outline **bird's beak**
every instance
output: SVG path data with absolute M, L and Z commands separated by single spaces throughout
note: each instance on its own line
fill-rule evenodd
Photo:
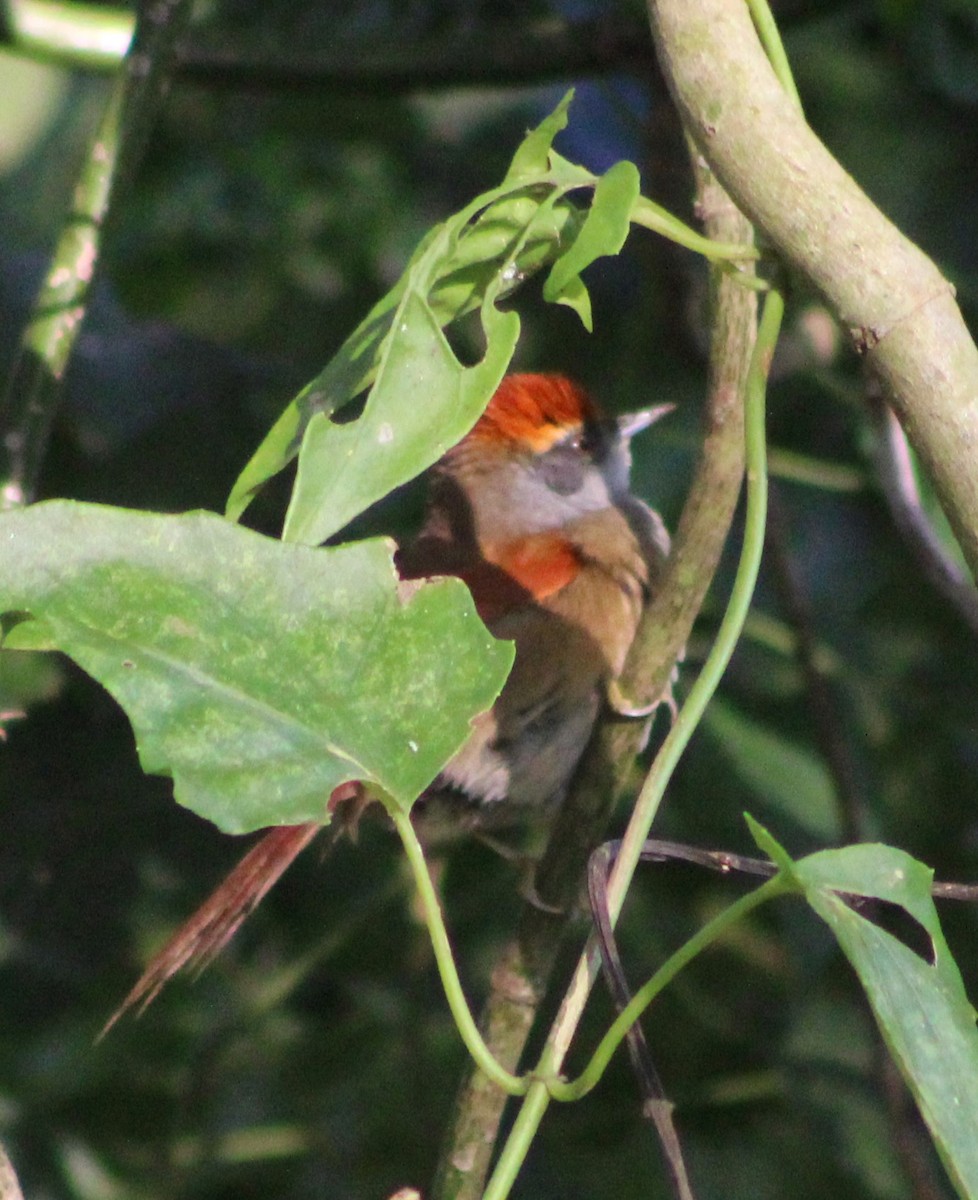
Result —
M 623 440 L 627 442 L 634 436 L 674 410 L 676 404 L 668 403 L 631 413 L 625 414 L 617 418 L 618 431 Z

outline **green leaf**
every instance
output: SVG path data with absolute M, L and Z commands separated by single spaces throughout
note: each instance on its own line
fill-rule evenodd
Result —
M 378 302 L 319 375 L 298 394 L 263 441 L 234 484 L 226 506 L 226 515 L 234 521 L 240 517 L 258 489 L 295 457 L 310 421 L 318 413 L 330 415 L 372 385 L 393 342 L 405 331 L 410 338 L 416 333 L 410 321 L 404 331 L 404 307 L 416 308 L 419 300 L 430 309 L 430 318 L 441 328 L 482 305 L 490 294 L 499 301 L 528 276 L 561 254 L 565 229 L 574 236 L 585 217 L 563 194 L 568 188 L 593 186 L 594 176 L 570 163 L 559 186 L 548 174 L 547 151 L 554 135 L 565 125 L 570 92 L 561 104 L 523 143 L 528 148 L 518 172 L 510 171 L 502 185 L 481 195 L 425 236 L 397 284 Z M 406 482 L 434 460 L 424 454 L 395 481 Z M 497 362 L 501 344 L 493 345 L 487 329 L 487 358 Z M 429 426 L 437 427 L 440 415 L 437 407 L 429 408 Z M 379 424 L 389 424 L 391 413 L 377 416 Z M 511 326 L 495 325 L 500 334 L 509 334 Z M 297 504 L 302 511 L 310 507 L 304 497 Z M 425 405 L 432 406 L 438 399 L 430 396 Z
M 577 312 L 586 329 L 591 330 L 590 300 L 579 273 L 599 257 L 618 254 L 628 236 L 632 211 L 640 192 L 640 181 L 637 169 L 631 162 L 624 161 L 616 164 L 598 179 L 588 214 L 577 236 L 569 247 L 553 265 L 544 286 L 543 295 L 546 300 L 567 305 Z
M 229 519 L 238 520 L 255 494 L 265 482 L 285 467 L 296 455 L 309 420 L 316 413 L 333 413 L 368 386 L 374 371 L 374 351 L 389 330 L 393 319 L 392 311 L 404 286 L 403 278 L 371 311 L 318 376 L 310 382 L 286 408 L 238 477 L 229 496 L 225 511 Z
M 298 473 L 282 536 L 311 546 L 324 541 L 372 503 L 437 460 L 473 426 L 505 372 L 518 339 L 520 324 L 516 313 L 502 313 L 492 308 L 486 324 L 488 351 L 477 367 L 464 368 L 455 356 L 431 310 L 422 297 L 410 290 L 399 310 L 397 336 L 390 339 L 363 414 L 356 421 L 338 425 L 319 413 L 310 422 L 300 451 Z
M 441 356 L 438 339 L 417 337 L 418 305 L 428 310 L 423 323 L 441 328 L 481 306 L 487 343 L 482 382 L 495 373 L 516 325 L 487 319 L 488 301 L 499 302 L 532 273 L 553 262 L 555 269 L 547 283 L 548 296 L 575 309 L 588 329 L 591 324 L 589 296 L 578 274 L 595 258 L 620 251 L 631 218 L 703 253 L 711 253 L 714 245 L 638 194 L 638 172 L 631 163 L 617 163 L 601 179 L 552 150 L 553 139 L 565 126 L 573 92 L 568 92 L 554 111 L 529 133 L 515 154 L 503 183 L 479 196 L 423 238 L 398 283 L 376 305 L 321 372 L 286 409 L 235 482 L 226 506 L 226 516 L 237 521 L 261 486 L 295 458 L 313 417 L 331 415 L 372 386 L 388 357 L 406 361 L 406 347 L 391 348 L 403 332 L 423 354 L 431 346 Z M 389 388 L 384 397 L 371 396 L 373 428 L 357 438 L 361 451 L 377 452 L 385 465 L 376 471 L 364 461 L 373 483 L 360 489 L 356 504 L 365 505 L 380 497 L 375 488 L 383 483 L 386 490 L 415 476 L 433 461 L 431 448 L 416 440 L 412 451 L 401 439 L 399 425 L 414 429 L 419 414 L 404 416 L 397 391 Z M 360 510 L 348 504 L 335 516 L 325 516 L 325 502 L 317 499 L 318 482 L 306 470 L 300 495 L 293 497 L 288 536 L 313 543 L 340 528 Z M 444 399 L 434 394 L 425 403 L 429 429 L 441 431 L 442 419 L 449 419 L 458 397 L 451 390 Z M 334 436 L 320 419 L 313 434 L 315 470 L 323 465 L 322 447 Z M 584 212 L 568 199 L 571 192 L 595 189 L 593 206 Z M 399 449 L 389 454 L 371 435 L 392 429 Z M 423 373 L 424 363 L 413 362 L 410 370 Z M 729 255 L 731 247 L 716 247 Z
M 290 404 L 242 471 L 229 496 L 225 515 L 237 521 L 258 489 L 295 457 L 313 417 L 332 414 L 371 385 L 390 358 L 408 366 L 416 376 L 427 369 L 424 362 L 409 355 L 410 343 L 422 357 L 430 348 L 441 358 L 441 344 L 431 336 L 431 324 L 443 327 L 481 305 L 487 344 L 482 376 L 475 376 L 471 385 L 479 395 L 505 355 L 504 372 L 518 331 L 515 315 L 495 321 L 485 301 L 502 299 L 528 276 L 556 258 L 585 223 L 585 215 L 564 196 L 568 190 L 594 186 L 594 175 L 551 154 L 552 138 L 566 125 L 570 91 L 551 115 L 526 136 L 502 185 L 485 193 L 425 236 L 397 284 L 378 302 L 319 375 Z M 417 390 L 405 401 L 393 388 L 369 401 L 375 427 L 356 438 L 362 450 L 376 445 L 371 436 L 392 429 L 398 447 L 394 454 L 379 450 L 384 465 L 375 472 L 362 462 L 373 483 L 385 488 L 360 487 L 357 503 L 364 506 L 416 475 L 438 457 L 417 438 L 409 449 L 398 426 L 413 429 L 424 417 L 443 447 L 452 442 L 440 427 L 458 401 L 455 395 L 428 394 L 419 413 L 404 414 L 404 406 L 417 402 Z M 292 499 L 288 539 L 318 542 L 343 525 L 361 510 L 346 504 L 342 517 L 324 515 L 325 502 L 316 499 L 317 484 L 305 471 L 300 494 Z M 334 436 L 320 419 L 313 435 L 315 468 L 321 466 L 322 448 Z M 480 413 L 476 402 L 470 422 L 456 425 L 462 435 Z M 559 165 L 556 176 L 550 172 L 551 157 Z M 403 334 L 409 346 L 394 346 Z M 419 320 L 428 336 L 419 338 Z
M 349 779 L 372 782 L 406 810 L 468 735 L 470 717 L 492 705 L 512 662 L 512 646 L 493 640 L 478 619 L 466 588 L 455 579 L 408 587 L 397 583 L 387 542 L 377 540 L 320 551 L 270 540 L 208 513 L 165 516 L 66 502 L 50 502 L 0 516 L 0 612 L 30 612 L 38 617 L 59 646 L 115 696 L 132 721 L 144 770 L 173 777 L 177 800 L 232 833 L 268 825 L 326 819 L 325 806 L 333 787 Z
M 811 855 L 787 868 L 811 906 L 829 926 L 860 979 L 883 1036 L 916 1101 L 954 1185 L 963 1198 L 978 1196 L 978 1041 L 974 1011 L 968 1001 L 959 972 L 945 941 L 931 895 L 932 871 L 902 851 L 882 845 L 857 845 Z M 930 941 L 933 961 L 927 961 L 881 927 L 864 918 L 845 901 L 844 894 L 869 897 L 902 907 L 922 927 Z
M 553 188 L 531 187 L 504 196 L 486 208 L 455 243 L 450 260 L 442 265 L 428 298 L 433 312 L 442 326 L 479 307 L 488 289 L 500 283 L 498 299 L 512 292 L 527 278 L 549 262 L 575 237 L 586 217 L 586 211 L 569 201 L 561 192 L 545 210 L 543 201 L 553 195 Z M 506 275 L 498 280 L 500 266 Z
M 550 164 L 550 157 L 553 140 L 567 125 L 567 113 L 574 96 L 574 90 L 570 89 L 564 96 L 556 108 L 540 124 L 527 134 L 514 156 L 505 177 L 506 182 L 524 180 L 545 172 Z
M 434 339 L 432 333 L 482 304 L 487 350 L 479 371 L 504 373 L 519 331 L 515 313 L 496 320 L 485 302 L 486 296 L 498 301 L 560 252 L 566 229 L 573 234 L 585 219 L 582 213 L 553 188 L 531 195 L 521 188 L 509 194 L 499 188 L 481 197 L 427 236 L 401 279 L 352 334 L 323 371 L 289 405 L 237 479 L 226 506 L 226 516 L 237 520 L 259 487 L 295 457 L 311 421 L 318 413 L 328 417 L 372 384 L 391 359 L 415 375 L 426 370 L 425 356 L 444 339 Z M 394 387 L 376 396 L 376 386 L 369 402 L 377 426 L 394 428 L 403 420 L 412 428 L 423 419 L 430 430 L 439 430 L 455 402 L 453 395 L 428 394 L 414 414 L 402 410 L 417 403 L 417 392 L 410 400 Z M 413 458 L 399 437 L 397 459 L 379 450 L 388 468 L 396 460 L 398 470 L 378 473 L 385 490 L 362 488 L 360 503 L 365 506 L 435 462 L 430 445 L 416 440 Z M 315 499 L 316 481 L 303 478 L 302 494 L 293 500 L 293 523 L 301 512 L 304 520 L 290 526 L 289 540 L 324 540 L 311 521 L 301 539 L 296 529 L 306 526 L 306 513 L 323 506 Z M 361 510 L 346 508 L 344 517 L 323 516 L 332 533 Z M 468 424 L 460 426 L 460 437 L 480 414 L 477 404 Z M 369 453 L 369 435 L 362 435 L 358 444 Z M 442 435 L 442 445 L 452 444 Z
M 486 287 L 480 314 L 487 348 L 481 363 L 467 369 L 457 358 L 441 330 L 438 316 L 411 280 L 395 314 L 396 327 L 380 348 L 377 377 L 362 415 L 357 421 L 342 426 L 323 419 L 311 421 L 300 453 L 298 470 L 283 537 L 314 546 L 338 531 L 367 506 L 436 461 L 474 425 L 505 372 L 519 336 L 520 322 L 515 312 L 499 312 L 495 303 L 508 286 L 525 247 L 552 240 L 554 229 L 562 226 L 565 218 L 555 215 L 563 197 L 553 192 L 539 202 Z M 454 261 L 459 259 L 457 238 L 465 232 L 446 228 L 443 238 Z M 432 256 L 442 251 L 437 239 L 429 251 Z

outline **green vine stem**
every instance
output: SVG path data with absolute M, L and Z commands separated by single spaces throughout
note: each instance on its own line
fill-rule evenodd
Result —
M 762 45 L 774 72 L 783 88 L 801 113 L 802 104 L 778 28 L 767 0 L 747 0 L 747 5 Z
M 624 836 L 608 889 L 611 924 L 616 922 L 645 841 L 670 777 L 718 684 L 731 657 L 744 624 L 759 569 L 764 540 L 767 498 L 765 415 L 766 380 L 784 314 L 783 294 L 772 288 L 766 296 L 748 378 L 745 399 L 745 429 L 747 500 L 744 540 L 732 594 L 714 645 L 649 773 Z M 599 966 L 597 947 L 591 942 L 583 953 L 534 1073 L 534 1078 L 484 1194 L 484 1200 L 506 1200 L 549 1103 L 554 1084 L 576 1029 Z
M 419 841 L 408 815 L 391 805 L 389 813 L 402 842 L 415 883 L 446 998 L 462 1040 L 480 1069 L 498 1086 L 510 1095 L 525 1095 L 529 1086 L 529 1080 L 512 1074 L 500 1065 L 489 1050 L 479 1030 L 465 996 L 455 963 L 440 903 Z
M 661 748 L 640 793 L 609 882 L 609 903 L 613 925 L 618 918 L 626 893 L 666 787 L 733 654 L 747 616 L 762 557 L 767 511 L 767 482 L 765 416 L 766 381 L 784 314 L 784 300 L 780 291 L 772 288 L 766 295 L 746 387 L 745 408 L 745 438 L 747 495 L 744 542 L 731 596 L 713 648 Z
M 567 1102 L 580 1099 L 595 1087 L 630 1028 L 678 973 L 698 955 L 717 941 L 731 928 L 764 903 L 793 890 L 792 885 L 781 875 L 776 875 L 729 906 L 710 921 L 673 954 L 635 994 L 603 1036 L 586 1067 L 574 1081 L 555 1080 L 547 1084 L 552 1099 Z
M 89 290 L 100 253 L 104 225 L 120 184 L 131 177 L 166 87 L 175 42 L 189 15 L 190 0 L 161 0 L 141 7 L 136 32 L 122 69 L 117 75 L 77 184 L 71 213 L 66 220 L 23 337 L 0 410 L 0 510 L 14 508 L 31 500 L 43 462 L 65 371 L 85 314 Z
M 132 13 L 124 9 L 81 3 L 57 3 L 50 0 L 8 0 L 10 46 L 18 52 L 39 60 L 97 70 L 117 70 L 132 41 L 136 22 Z
M 643 196 L 639 196 L 634 205 L 630 217 L 633 223 L 657 233 L 683 247 L 701 255 L 711 262 L 728 261 L 747 264 L 758 258 L 759 252 L 756 247 L 749 245 L 716 241 L 699 233 L 661 206 Z M 742 277 L 747 286 L 767 287 L 760 281 L 752 273 Z

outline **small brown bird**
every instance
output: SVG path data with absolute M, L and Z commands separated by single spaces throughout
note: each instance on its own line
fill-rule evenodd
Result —
M 494 636 L 516 642 L 514 668 L 492 709 L 475 718 L 471 736 L 430 786 L 431 799 L 456 812 L 462 825 L 493 828 L 559 803 L 578 763 L 608 689 L 620 674 L 646 601 L 655 588 L 669 552 L 669 538 L 660 517 L 629 491 L 630 438 L 672 409 L 666 404 L 615 420 L 606 419 L 584 391 L 562 375 L 518 374 L 505 377 L 474 429 L 432 469 L 426 515 L 418 537 L 398 553 L 396 562 L 403 579 L 456 575 L 470 587 L 478 612 Z M 191 960 L 206 962 L 216 954 L 289 864 L 322 827 L 315 823 L 271 829 L 155 959 L 110 1022 L 135 1003 L 148 1003 L 172 974 Z M 331 799 L 331 808 L 356 795 L 356 785 L 343 785 Z
M 434 467 L 426 517 L 418 538 L 396 558 L 402 578 L 457 575 L 469 585 L 479 614 L 496 637 L 514 640 L 517 652 L 511 675 L 492 709 L 476 719 L 471 737 L 435 781 L 434 788 L 449 788 L 472 807 L 539 808 L 559 801 L 584 749 L 607 685 L 620 674 L 644 605 L 668 555 L 669 539 L 659 516 L 629 492 L 630 438 L 671 409 L 665 405 L 616 420 L 605 419 L 584 391 L 560 375 L 528 374 L 505 377 L 475 428 Z

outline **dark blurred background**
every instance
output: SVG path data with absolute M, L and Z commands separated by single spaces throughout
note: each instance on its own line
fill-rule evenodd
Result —
M 519 139 L 573 84 L 578 92 L 559 151 L 597 171 L 626 156 L 639 163 L 645 192 L 688 218 L 691 187 L 682 139 L 653 59 L 643 6 L 630 0 L 504 3 L 473 0 L 310 4 L 209 0 L 189 40 L 195 56 L 177 78 L 136 181 L 110 222 L 102 267 L 43 474 L 42 493 L 161 510 L 220 508 L 237 472 L 279 411 L 395 279 L 423 231 L 499 180 Z M 241 845 L 173 804 L 169 783 L 139 773 L 129 725 L 106 694 L 63 659 L 5 654 L 0 661 L 0 710 L 28 708 L 0 749 L 0 1130 L 31 1200 L 371 1199 L 429 1180 L 463 1060 L 393 839 L 366 828 L 358 845 L 306 853 L 222 956 L 197 982 L 176 981 L 140 1020 L 126 1019 L 100 1044 L 93 1039 L 150 954 L 241 854 Z M 776 522 L 753 615 L 720 696 L 677 773 L 659 826 L 662 835 L 750 853 L 741 813 L 749 809 L 797 854 L 857 836 L 900 845 L 950 879 L 978 878 L 978 747 L 975 634 L 926 580 L 881 497 L 858 366 L 816 298 L 796 288 L 770 398 Z M 903 1200 L 951 1194 L 917 1121 L 884 1062 L 867 1008 L 825 930 L 797 904 L 761 913 L 675 983 L 646 1024 L 677 1117 L 698 1198 Z M 953 282 L 972 329 L 978 303 L 978 12 L 972 0 L 790 0 L 774 5 L 810 121 L 858 181 Z M 694 257 L 638 231 L 620 257 L 590 269 L 596 332 L 587 336 L 570 312 L 544 305 L 532 280 L 515 299 L 525 326 L 516 366 L 567 371 L 614 410 L 674 400 L 680 413 L 636 446 L 636 486 L 675 523 L 696 454 L 706 341 L 704 268 Z M 106 79 L 38 65 L 0 53 L 0 372 L 3 376 L 68 203 L 82 153 L 106 95 Z M 515 1194 L 536 1200 L 665 1196 L 658 1154 L 623 1062 L 589 1099 L 550 1113 Z M 446 857 L 441 882 L 467 988 L 476 1000 L 518 910 L 518 872 L 482 846 L 465 844 Z M 658 866 L 638 880 L 621 935 L 627 967 L 636 982 L 739 890 L 736 882 Z M 972 997 L 978 997 L 975 913 L 946 907 L 941 912 Z M 692 640 L 684 677 L 696 672 L 722 613 L 733 553 Z M 798 622 L 813 641 L 829 704 L 817 705 L 795 651 Z M 248 519 L 275 533 L 284 489 L 272 486 Z M 591 1045 L 610 1015 L 598 997 L 581 1039 Z

